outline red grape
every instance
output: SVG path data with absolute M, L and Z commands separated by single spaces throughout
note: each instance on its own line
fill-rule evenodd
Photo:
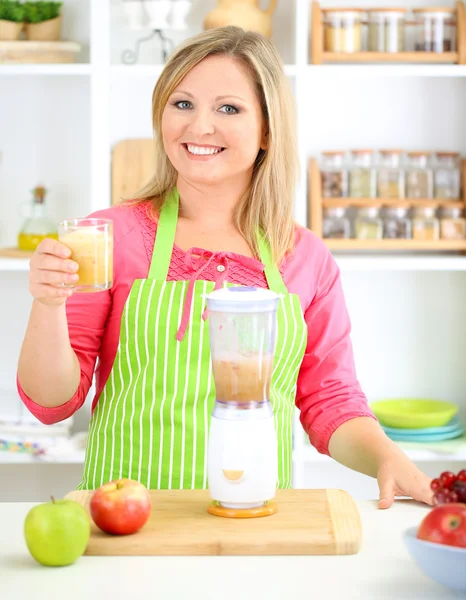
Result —
M 466 503 L 466 482 L 457 480 L 453 485 L 452 488 L 454 492 L 457 495 L 460 502 Z
M 439 491 L 437 491 L 435 495 L 435 499 L 438 504 L 442 504 L 447 502 L 447 492 L 443 490 Z
M 454 491 L 450 491 L 449 494 L 449 500 L 451 503 L 455 503 L 459 502 L 459 498 L 458 494 Z
M 433 491 L 435 491 L 442 487 L 442 485 L 440 481 L 440 479 L 433 479 L 430 486 Z
M 450 489 L 453 484 L 456 480 L 456 476 L 454 473 L 446 471 L 441 474 L 440 479 L 440 480 L 444 488 Z
M 459 481 L 466 482 L 466 469 L 463 469 L 458 473 L 456 477 L 457 481 Z

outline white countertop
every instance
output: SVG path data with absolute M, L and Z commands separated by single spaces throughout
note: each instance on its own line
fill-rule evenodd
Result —
M 407 528 L 418 524 L 430 508 L 408 500 L 398 500 L 390 510 L 378 511 L 376 501 L 358 502 L 363 524 L 363 544 L 359 553 L 351 556 L 265 557 L 82 557 L 72 566 L 61 568 L 48 568 L 37 564 L 28 553 L 23 536 L 23 522 L 33 503 L 0 503 L 0 598 L 7 600 L 92 600 L 96 599 L 127 600 L 287 600 L 306 598 L 310 600 L 343 599 L 446 600 L 459 597 L 427 578 L 410 558 L 402 540 L 402 532 Z

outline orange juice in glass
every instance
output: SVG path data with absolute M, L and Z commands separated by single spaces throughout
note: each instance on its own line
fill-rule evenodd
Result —
M 77 292 L 96 292 L 111 289 L 113 282 L 113 221 L 105 219 L 89 218 L 65 220 L 58 224 L 58 240 L 71 250 L 71 259 L 79 265 L 78 273 L 79 281 L 73 286 Z

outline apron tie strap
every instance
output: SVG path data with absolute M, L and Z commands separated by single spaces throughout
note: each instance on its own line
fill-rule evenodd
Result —
M 218 259 L 225 269 L 216 280 L 214 289 L 219 289 L 223 284 L 227 277 L 229 270 L 229 262 L 224 253 L 215 253 L 197 248 L 193 248 L 186 254 L 185 263 L 194 268 L 193 254 L 199 256 L 198 262 L 204 262 L 193 274 L 190 279 L 184 305 L 182 318 L 180 324 L 176 337 L 179 342 L 183 340 L 190 318 L 194 292 L 194 285 L 199 276 L 211 263 L 214 258 Z M 202 314 L 204 321 L 207 319 L 207 307 Z

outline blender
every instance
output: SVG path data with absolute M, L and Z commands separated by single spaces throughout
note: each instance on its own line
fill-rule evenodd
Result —
M 278 476 L 278 448 L 273 409 L 270 400 L 270 388 L 275 352 L 277 311 L 280 295 L 266 289 L 239 286 L 222 288 L 206 295 L 207 300 L 212 368 L 216 392 L 215 401 L 210 424 L 207 462 L 209 491 L 213 501 L 207 510 L 211 514 L 228 517 L 253 517 L 274 514 L 278 508 L 272 500 L 275 496 Z

